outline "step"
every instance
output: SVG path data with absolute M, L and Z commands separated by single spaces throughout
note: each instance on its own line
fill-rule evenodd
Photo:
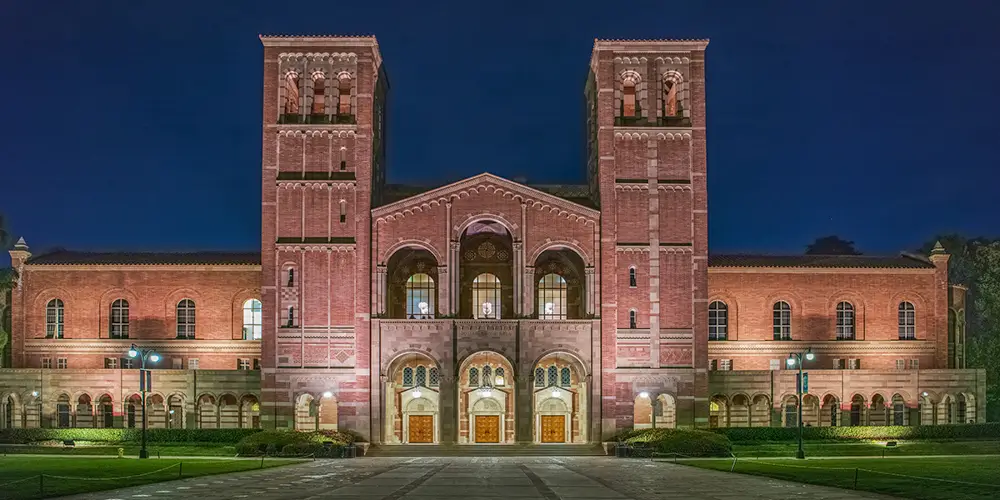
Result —
M 456 457 L 469 456 L 473 457 L 524 456 L 601 456 L 606 454 L 599 444 L 539 445 L 535 444 L 523 445 L 467 445 L 441 444 L 439 445 L 372 445 L 365 456 L 380 457 Z

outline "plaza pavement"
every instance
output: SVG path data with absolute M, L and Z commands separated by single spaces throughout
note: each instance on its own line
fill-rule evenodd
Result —
M 820 500 L 887 497 L 868 493 L 803 484 L 747 475 L 733 474 L 647 460 L 619 459 L 607 457 L 527 457 L 391 458 L 387 457 L 346 460 L 322 460 L 277 468 L 187 479 L 67 497 L 74 500 L 196 499 L 201 500 L 250 498 L 256 500 L 289 499 L 384 500 L 408 499 L 419 500 L 471 500 L 483 498 L 508 498 L 517 500 L 622 499 L 646 500 L 659 499 L 775 499 L 806 498 Z

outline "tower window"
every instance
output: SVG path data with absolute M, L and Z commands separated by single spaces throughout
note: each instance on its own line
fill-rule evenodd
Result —
M 340 215 L 339 217 L 340 223 L 346 223 L 347 211 L 346 201 L 342 200 L 341 200 L 339 205 L 340 207 Z
M 709 340 L 726 340 L 728 328 L 728 307 L 724 302 L 718 301 L 714 301 L 709 305 L 708 316 Z
M 288 275 L 287 286 L 292 288 L 295 284 L 295 273 L 294 269 L 289 269 L 288 271 Z
M 340 78 L 338 86 L 339 99 L 338 108 L 338 113 L 342 115 L 348 115 L 352 114 L 351 103 L 351 85 L 352 83 L 350 77 L 345 76 Z
M 324 97 L 325 93 L 325 79 L 322 75 L 318 75 L 314 78 L 313 85 L 314 85 L 313 92 L 312 114 L 325 114 L 325 101 Z
M 64 303 L 59 299 L 53 299 L 48 302 L 46 309 L 46 338 L 63 338 L 64 322 Z
M 637 282 L 636 269 L 635 267 L 630 267 L 629 270 L 629 286 L 633 288 L 637 286 Z
M 637 311 L 633 309 L 629 311 L 629 328 L 633 329 L 637 328 Z
M 129 336 L 129 305 L 127 300 L 123 299 L 117 299 L 112 303 L 111 310 L 110 326 L 109 337 L 127 339 Z
M 634 117 L 637 115 L 636 96 L 636 84 L 634 80 L 630 79 L 625 79 L 623 87 L 622 116 L 625 117 Z
M 289 72 L 285 78 L 285 91 L 284 114 L 299 114 L 299 86 L 298 75 L 293 72 Z
M 295 323 L 294 319 L 295 317 L 295 307 L 293 306 L 289 306 L 288 308 L 287 323 L 286 327 L 293 327 Z
M 340 152 L 340 170 L 345 172 L 346 168 L 346 153 L 347 155 L 346 147 L 341 147 Z
M 836 316 L 837 323 L 836 326 L 838 340 L 855 340 L 855 314 L 853 305 L 848 302 L 841 302 L 837 305 Z
M 900 340 L 911 340 L 915 339 L 915 309 L 912 303 L 903 301 L 899 304 L 898 311 L 898 334 Z
M 243 340 L 260 340 L 262 331 L 262 305 L 260 301 L 256 299 L 249 299 L 243 303 Z

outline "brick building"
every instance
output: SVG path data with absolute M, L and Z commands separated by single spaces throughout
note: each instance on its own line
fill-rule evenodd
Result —
M 261 253 L 257 254 L 55 253 L 33 257 L 23 239 L 10 253 L 21 278 L 12 294 L 12 369 L 0 370 L 0 426 L 130 426 L 141 414 L 136 371 L 122 355 L 133 342 L 161 353 L 146 409 L 154 426 L 258 426 L 281 429 L 350 429 L 378 443 L 596 442 L 624 428 L 793 425 L 796 418 L 795 372 L 785 363 L 791 353 L 811 349 L 809 393 L 803 398 L 803 418 L 808 425 L 941 424 L 983 420 L 984 372 L 964 369 L 964 288 L 948 284 L 948 257 L 939 247 L 929 256 L 791 256 L 709 255 L 707 235 L 705 40 L 595 41 L 586 83 L 587 184 L 530 186 L 485 173 L 429 190 L 386 183 L 385 153 L 388 80 L 375 37 L 264 37 L 264 78 Z

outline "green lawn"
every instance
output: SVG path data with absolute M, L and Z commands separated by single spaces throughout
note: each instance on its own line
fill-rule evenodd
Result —
M 89 455 L 104 455 L 117 457 L 119 448 L 122 448 L 126 457 L 138 457 L 140 445 L 128 444 L 117 445 L 100 443 L 91 446 L 78 442 L 74 448 L 65 448 L 61 446 L 6 446 L 0 445 L 0 454 L 8 455 L 13 454 Z M 232 457 L 236 456 L 235 446 L 229 445 L 196 443 L 198 444 L 189 444 L 148 445 L 147 448 L 151 457 L 203 456 L 208 457 Z
M 897 441 L 897 447 L 888 448 L 882 443 L 860 442 L 805 442 L 803 447 L 807 457 L 812 456 L 882 456 L 884 451 L 886 457 L 921 455 L 955 455 L 1000 454 L 1000 441 L 978 440 L 980 441 Z M 774 443 L 734 444 L 734 454 L 740 458 L 794 457 L 797 450 L 797 443 L 791 442 Z
M 146 460 L 109 458 L 31 457 L 11 455 L 0 458 L 0 499 L 34 499 L 126 487 L 190 477 L 258 469 L 263 463 L 259 460 L 247 460 L 193 459 L 189 460 L 167 459 L 150 459 Z M 301 460 L 281 459 L 268 459 L 263 462 L 264 468 L 302 462 Z M 38 475 L 45 475 L 40 484 Z M 123 477 L 147 474 L 136 477 Z
M 743 459 L 736 462 L 735 472 L 848 489 L 854 488 L 857 472 L 857 489 L 920 500 L 940 500 L 951 499 L 986 500 L 1000 497 L 1000 457 L 967 456 L 950 458 L 919 457 L 911 458 L 844 458 L 803 460 L 785 459 Z M 707 460 L 681 460 L 677 463 L 702 468 L 729 471 L 733 464 L 733 459 Z M 899 474 L 913 477 L 903 477 L 881 473 Z M 960 484 L 956 482 L 975 483 L 981 484 Z

